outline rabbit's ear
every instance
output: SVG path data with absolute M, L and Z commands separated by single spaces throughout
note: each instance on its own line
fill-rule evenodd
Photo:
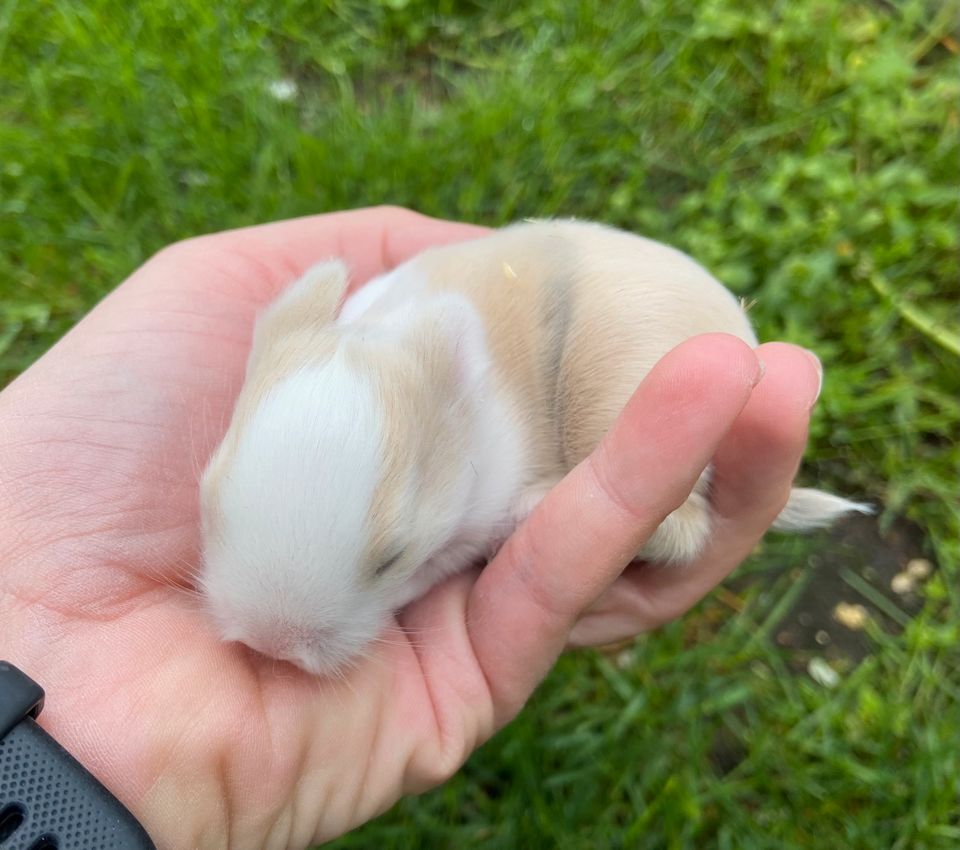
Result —
M 295 331 L 319 329 L 333 324 L 339 306 L 348 285 L 348 270 L 341 260 L 329 260 L 313 266 L 291 285 L 258 317 L 254 332 L 254 349 L 277 340 Z
M 487 378 L 491 364 L 483 322 L 473 305 L 461 295 L 445 294 L 434 299 L 408 330 L 408 337 L 417 348 L 420 362 L 425 365 L 425 378 L 436 390 L 457 397 L 475 394 Z

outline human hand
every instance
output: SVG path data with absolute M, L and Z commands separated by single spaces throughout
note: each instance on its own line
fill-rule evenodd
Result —
M 147 262 L 0 397 L 0 653 L 43 684 L 49 697 L 41 722 L 133 810 L 161 848 L 301 848 L 346 831 L 389 807 L 400 795 L 420 792 L 448 778 L 474 749 L 516 714 L 565 646 L 596 644 L 636 634 L 682 614 L 747 555 L 784 504 L 805 443 L 808 415 L 819 385 L 816 368 L 807 353 L 782 343 L 759 347 L 766 370 L 760 383 L 757 356 L 744 343 L 721 334 L 695 338 L 667 355 L 643 383 L 602 445 L 551 492 L 485 570 L 456 576 L 408 607 L 365 660 L 344 679 L 320 680 L 219 639 L 188 588 L 199 562 L 198 476 L 224 431 L 242 378 L 255 312 L 312 263 L 332 254 L 346 258 L 358 285 L 430 245 L 481 236 L 484 230 L 387 208 L 318 216 L 180 242 Z M 624 566 L 663 517 L 682 502 L 711 456 L 715 463 L 713 500 L 721 521 L 707 553 L 691 567 L 668 569 Z

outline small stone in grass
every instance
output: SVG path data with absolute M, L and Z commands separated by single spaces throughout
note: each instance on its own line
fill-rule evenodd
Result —
M 923 580 L 929 577 L 932 571 L 932 565 L 929 560 L 921 558 L 914 558 L 909 561 L 906 567 L 906 573 L 915 580 Z
M 912 592 L 915 588 L 915 578 L 907 572 L 902 572 L 895 575 L 891 580 L 890 585 L 892 590 L 899 595 L 904 595 Z
M 267 89 L 270 95 L 276 100 L 282 102 L 288 102 L 293 100 L 296 96 L 298 92 L 298 87 L 295 81 L 291 79 L 285 78 L 273 81 L 268 85 Z
M 840 681 L 840 676 L 829 664 L 826 660 L 820 657 L 812 657 L 808 663 L 807 668 L 808 673 L 813 680 L 824 687 L 832 689 L 838 685 Z
M 864 628 L 869 618 L 868 610 L 862 604 L 852 604 L 841 601 L 835 607 L 832 615 L 834 620 L 851 630 L 858 631 Z

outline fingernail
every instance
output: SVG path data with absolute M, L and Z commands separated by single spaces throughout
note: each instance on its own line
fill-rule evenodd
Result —
M 819 398 L 823 387 L 823 368 L 820 359 L 812 352 L 806 349 L 804 350 L 812 362 L 817 372 L 818 378 L 818 386 L 815 395 L 811 402 L 811 408 Z
M 766 364 L 761 358 L 757 358 L 759 366 L 756 374 L 752 384 L 753 388 L 757 386 L 764 376 L 766 371 Z

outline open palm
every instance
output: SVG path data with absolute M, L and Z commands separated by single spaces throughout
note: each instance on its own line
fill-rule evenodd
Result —
M 49 696 L 42 723 L 136 813 L 160 847 L 299 848 L 350 829 L 396 801 L 447 779 L 476 746 L 514 716 L 566 645 L 595 644 L 630 636 L 679 615 L 724 577 L 754 545 L 784 503 L 804 445 L 819 376 L 807 353 L 786 344 L 761 345 L 763 380 L 755 351 L 729 336 L 697 337 L 667 355 L 641 386 L 601 447 L 553 490 L 485 571 L 457 576 L 409 607 L 366 660 L 342 680 L 319 680 L 219 639 L 189 587 L 198 565 L 198 476 L 225 429 L 242 379 L 255 313 L 309 265 L 331 255 L 346 258 L 358 285 L 432 244 L 476 237 L 484 231 L 388 208 L 314 217 L 214 235 L 177 244 L 150 260 L 0 396 L 0 653 L 43 684 Z M 681 571 L 626 565 L 666 513 L 681 503 L 710 457 L 716 458 L 717 535 L 701 562 Z

